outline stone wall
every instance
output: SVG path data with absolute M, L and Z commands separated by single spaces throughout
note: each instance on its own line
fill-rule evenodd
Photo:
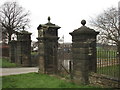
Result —
M 89 78 L 90 84 L 95 85 L 101 86 L 105 88 L 120 88 L 120 80 L 114 78 L 108 77 L 108 76 L 95 73 L 91 73 Z

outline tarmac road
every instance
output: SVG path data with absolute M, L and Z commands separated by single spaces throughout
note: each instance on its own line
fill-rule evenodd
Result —
M 38 72 L 38 67 L 23 67 L 19 68 L 0 68 L 0 76 L 13 75 L 25 73 L 34 72 Z

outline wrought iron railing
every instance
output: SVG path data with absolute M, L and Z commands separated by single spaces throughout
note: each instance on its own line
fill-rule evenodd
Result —
M 97 48 L 97 73 L 107 75 L 114 78 L 120 78 L 120 69 L 119 71 L 120 67 L 120 60 L 118 55 L 117 50 L 115 46 L 108 46 L 102 47 L 103 46 Z

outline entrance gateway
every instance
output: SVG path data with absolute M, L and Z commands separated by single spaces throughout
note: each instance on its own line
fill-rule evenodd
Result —
M 73 78 L 72 78 L 75 83 L 84 84 L 88 84 L 89 82 L 89 72 L 96 72 L 97 65 L 96 56 L 96 37 L 99 32 L 96 32 L 96 31 L 85 26 L 86 22 L 87 21 L 83 20 L 81 22 L 82 26 L 79 28 L 75 30 L 71 33 L 70 34 L 72 37 L 72 42 L 73 40 L 72 47 L 72 55 L 73 69 L 71 75 L 72 73 Z M 39 25 L 37 29 L 38 29 L 38 36 L 39 50 L 39 72 L 49 74 L 56 74 L 58 70 L 58 61 L 57 57 L 58 41 L 59 37 L 58 36 L 58 29 L 60 29 L 60 27 L 56 25 L 51 23 L 50 21 L 50 17 L 48 17 L 48 23 L 42 25 L 42 24 Z

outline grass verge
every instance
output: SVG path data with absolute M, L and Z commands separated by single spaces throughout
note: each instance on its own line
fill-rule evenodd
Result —
M 108 75 L 112 77 L 120 78 L 120 72 L 119 68 L 120 70 L 120 65 L 115 65 L 111 66 L 107 66 L 99 68 L 97 70 L 98 73 Z
M 5 68 L 17 67 L 21 66 L 14 63 L 11 63 L 8 58 L 0 58 L 0 62 L 3 64 L 0 64 L 0 67 Z
M 16 75 L 4 76 L 2 77 L 3 87 L 4 88 L 98 88 L 94 86 L 81 86 L 68 82 L 67 82 L 56 77 L 51 76 L 43 74 L 35 73 L 29 73 L 27 74 L 22 74 Z

